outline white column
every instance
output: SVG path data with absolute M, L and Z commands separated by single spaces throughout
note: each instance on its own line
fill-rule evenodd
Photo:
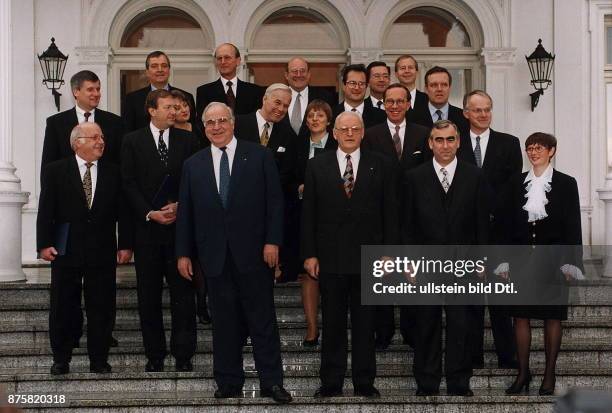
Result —
M 492 127 L 497 130 L 504 132 L 508 132 L 512 126 L 511 115 L 511 72 L 515 62 L 515 48 L 482 48 L 482 54 L 484 61 L 486 74 L 486 91 L 492 97 L 494 114 Z
M 29 194 L 22 192 L 20 179 L 15 175 L 15 168 L 12 162 L 13 145 L 12 126 L 12 80 L 11 59 L 7 57 L 12 55 L 11 22 L 11 1 L 0 1 L 0 55 L 6 58 L 0 59 L 0 246 L 0 282 L 25 280 L 25 275 L 21 267 L 21 208 L 26 203 Z

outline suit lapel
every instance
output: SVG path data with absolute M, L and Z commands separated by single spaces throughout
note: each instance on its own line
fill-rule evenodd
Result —
M 458 161 L 453 180 L 448 192 L 449 200 L 448 198 L 449 206 L 448 210 L 449 212 L 449 223 L 452 223 L 454 217 L 460 209 L 462 205 L 462 199 L 465 192 L 463 189 L 466 183 L 465 180 L 465 169 L 462 164 Z
M 368 189 L 370 186 L 372 175 L 375 171 L 375 164 L 373 160 L 370 155 L 366 152 L 361 151 L 361 155 L 358 169 L 352 196 L 351 200 L 355 202 L 363 198 L 367 197 Z
M 108 180 L 108 168 L 105 168 L 102 162 L 98 161 L 97 166 L 97 174 L 96 187 L 95 191 L 93 195 L 93 200 L 91 210 L 93 211 L 100 203 L 102 198 L 103 199 L 106 193 Z
M 73 156 L 70 160 L 68 170 L 68 179 L 72 186 L 73 185 L 83 207 L 88 208 L 82 181 L 76 158 Z
M 202 159 L 204 165 L 200 174 L 203 180 L 203 184 L 210 189 L 204 193 L 212 193 L 216 194 L 214 198 L 220 208 L 223 208 L 217 185 L 214 169 L 212 158 L 212 144 L 211 147 L 205 149 L 200 152 Z M 231 183 L 231 176 L 230 181 Z
M 335 151 L 327 163 L 325 167 L 326 171 L 324 175 L 329 177 L 333 188 L 333 193 L 338 195 L 339 199 L 346 201 L 348 200 L 344 189 L 344 182 L 342 177 L 340 173 L 340 168 Z
M 482 169 L 488 170 L 492 167 L 494 163 L 494 159 L 496 158 L 495 154 L 499 148 L 498 141 L 499 140 L 494 138 L 495 132 L 490 129 L 486 152 L 484 154 L 484 161 L 482 165 Z
M 240 140 L 237 140 L 237 144 L 232 165 L 229 189 L 227 205 L 231 205 L 231 203 L 234 193 L 237 191 L 239 183 L 243 181 L 241 177 L 244 171 L 246 162 L 248 161 L 248 151 L 245 147 Z

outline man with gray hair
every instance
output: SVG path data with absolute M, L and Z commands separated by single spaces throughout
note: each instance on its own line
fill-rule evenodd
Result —
M 393 245 L 399 242 L 399 231 L 396 178 L 391 161 L 379 154 L 359 149 L 364 135 L 364 124 L 360 115 L 349 110 L 339 114 L 335 121 L 333 133 L 338 143 L 338 150 L 324 152 L 309 160 L 305 175 L 301 235 L 301 255 L 305 259 L 304 266 L 309 276 L 319 280 L 323 325 L 323 336 L 320 373 L 321 385 L 314 397 L 341 396 L 347 365 L 347 316 L 350 309 L 351 316 L 352 368 L 352 378 L 355 396 L 376 398 L 381 396 L 374 386 L 376 367 L 374 327 L 374 307 L 361 305 L 361 284 L 360 269 L 361 245 Z
M 250 114 L 237 116 L 235 134 L 238 139 L 246 140 L 258 143 L 267 148 L 273 153 L 278 169 L 285 200 L 285 239 L 289 244 L 284 245 L 281 254 L 281 280 L 286 281 L 295 280 L 300 269 L 298 257 L 297 245 L 291 243 L 297 238 L 298 220 L 295 213 L 297 207 L 298 195 L 296 172 L 297 154 L 297 136 L 288 122 L 281 122 L 286 115 L 291 101 L 291 90 L 289 86 L 279 83 L 274 83 L 267 88 L 262 100 L 262 105 L 260 109 Z
M 278 403 L 290 403 L 292 397 L 283 387 L 283 373 L 279 335 L 274 304 L 272 271 L 278 263 L 279 247 L 282 241 L 283 196 L 272 154 L 259 144 L 236 139 L 234 135 L 234 121 L 231 109 L 223 103 L 212 102 L 203 111 L 203 120 L 206 135 L 212 144 L 185 161 L 180 189 L 176 237 L 176 250 L 179 274 L 190 281 L 193 276 L 193 266 L 190 258 L 195 250 L 208 284 L 210 309 L 212 313 L 214 377 L 218 387 L 214 395 L 218 398 L 240 397 L 245 380 L 242 353 L 245 321 L 252 340 L 255 363 L 259 376 L 262 397 L 271 397 Z
M 51 280 L 49 326 L 51 347 L 53 352 L 53 364 L 50 371 L 53 375 L 69 373 L 74 337 L 74 326 L 80 326 L 82 284 L 88 323 L 87 330 L 87 343 L 91 373 L 111 373 L 111 367 L 107 361 L 115 312 L 116 270 L 117 263 L 128 263 L 132 255 L 132 235 L 127 212 L 122 203 L 123 198 L 119 167 L 101 159 L 105 149 L 105 138 L 98 123 L 85 122 L 75 126 L 71 131 L 69 141 L 74 155 L 45 165 L 41 175 L 41 188 L 37 221 L 37 248 L 40 258 L 51 263 Z M 117 247 L 117 223 L 119 223 L 119 251 Z

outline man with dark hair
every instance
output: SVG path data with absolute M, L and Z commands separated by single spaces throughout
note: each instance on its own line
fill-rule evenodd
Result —
M 145 354 L 148 360 L 145 368 L 147 372 L 163 371 L 165 357 L 167 353 L 162 310 L 162 293 L 164 276 L 169 287 L 172 319 L 171 352 L 175 359 L 177 371 L 189 371 L 193 369 L 191 359 L 195 352 L 196 344 L 195 302 L 193 284 L 178 275 L 174 247 L 178 192 L 183 162 L 198 150 L 198 144 L 193 134 L 173 127 L 175 121 L 177 100 L 165 88 L 149 92 L 146 101 L 146 106 L 151 120 L 148 126 L 126 135 L 122 149 L 122 174 L 125 192 L 131 211 L 131 215 L 135 230 L 134 254 L 137 282 L 138 304 Z
M 145 100 L 150 91 L 160 89 L 164 89 L 169 91 L 178 90 L 185 94 L 191 107 L 195 107 L 193 95 L 181 89 L 171 86 L 168 82 L 171 66 L 168 56 L 163 51 L 155 51 L 148 54 L 145 63 L 145 74 L 148 79 L 150 84 L 143 88 L 127 94 L 122 105 L 122 116 L 126 125 L 126 134 L 149 125 L 150 117 L 145 105 Z M 197 120 L 193 111 L 189 120 L 192 123 Z
M 74 325 L 82 325 L 81 296 L 84 282 L 84 296 L 88 322 L 87 329 L 87 345 L 90 363 L 90 371 L 96 373 L 111 373 L 111 367 L 107 362 L 115 311 L 116 275 L 116 264 L 129 262 L 132 254 L 132 233 L 128 217 L 122 201 L 123 197 L 119 167 L 101 157 L 105 149 L 105 138 L 98 123 L 84 122 L 73 127 L 68 143 L 74 151 L 72 156 L 48 163 L 42 168 L 37 228 L 37 249 L 41 258 L 51 263 L 51 276 L 49 332 L 54 361 L 50 371 L 54 375 L 68 373 L 72 354 Z M 117 223 L 119 223 L 119 252 L 117 246 Z
M 390 67 L 385 63 L 381 61 L 373 61 L 367 67 L 367 76 L 369 80 L 369 87 L 370 95 L 366 102 L 370 104 L 374 107 L 381 110 L 385 110 L 383 103 L 383 94 L 390 82 Z
M 463 113 L 469 124 L 469 131 L 462 136 L 462 144 L 458 151 L 457 156 L 464 161 L 475 165 L 481 169 L 488 185 L 488 201 L 490 222 L 489 241 L 494 242 L 504 242 L 499 238 L 500 226 L 495 214 L 501 207 L 501 194 L 512 176 L 522 171 L 522 154 L 518 137 L 496 131 L 491 128 L 493 99 L 483 90 L 475 90 L 465 95 L 463 102 Z M 517 364 L 513 330 L 511 318 L 497 306 L 488 306 L 492 332 L 498 359 L 498 368 L 515 368 Z M 472 367 L 477 368 L 482 368 L 484 364 L 483 349 L 484 327 L 484 306 L 474 306 L 470 308 L 473 314 L 475 325 L 471 330 L 473 334 L 472 343 Z M 495 277 L 494 273 L 488 276 Z
M 334 120 L 341 113 L 345 111 L 355 112 L 361 116 L 366 129 L 377 124 L 384 122 L 386 118 L 385 113 L 368 104 L 365 104 L 365 95 L 368 82 L 368 73 L 366 67 L 362 64 L 352 64 L 344 67 L 342 73 L 343 90 L 345 100 L 337 106 L 333 108 L 333 114 Z
M 100 127 L 105 138 L 105 148 L 103 158 L 119 165 L 121 143 L 124 130 L 124 124 L 120 117 L 112 113 L 98 108 L 101 96 L 101 87 L 99 78 L 93 71 L 83 70 L 73 75 L 70 81 L 71 90 L 75 100 L 75 107 L 47 118 L 43 148 L 41 166 L 63 158 L 72 157 L 74 153 L 70 145 L 70 134 L 74 126 L 83 122 L 97 123 Z
M 426 72 L 425 77 L 425 86 L 429 102 L 425 107 L 420 108 L 416 107 L 414 112 L 410 114 L 413 121 L 427 127 L 431 127 L 433 123 L 439 120 L 450 120 L 457 126 L 461 134 L 467 131 L 469 127 L 461 109 L 449 103 L 449 99 L 452 82 L 452 77 L 450 73 L 446 68 L 435 66 Z
M 395 74 L 398 82 L 408 89 L 411 96 L 411 105 L 409 113 L 417 108 L 422 108 L 426 107 L 428 100 L 427 94 L 416 89 L 416 82 L 418 75 L 418 63 L 413 56 L 406 54 L 398 57 L 395 62 Z
M 292 128 L 299 138 L 301 142 L 309 137 L 309 131 L 306 125 L 305 118 L 305 113 L 307 105 L 315 99 L 320 99 L 326 102 L 332 107 L 338 103 L 334 100 L 329 92 L 323 88 L 309 85 L 311 74 L 308 62 L 303 57 L 293 57 L 287 63 L 285 70 L 285 78 L 289 87 L 291 88 L 291 103 L 289 106 L 287 115 L 282 121 L 289 123 Z
M 230 43 L 223 43 L 217 47 L 214 54 L 215 64 L 220 76 L 216 81 L 202 85 L 197 88 L 196 99 L 196 108 L 198 119 L 201 119 L 203 110 L 209 103 L 214 101 L 225 103 L 233 110 L 235 115 L 247 114 L 256 111 L 261 103 L 264 90 L 260 86 L 247 82 L 241 80 L 237 78 L 237 69 L 241 62 L 240 52 L 236 46 Z

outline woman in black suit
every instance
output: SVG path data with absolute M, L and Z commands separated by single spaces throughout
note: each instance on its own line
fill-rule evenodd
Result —
M 535 245 L 582 246 L 579 197 L 577 184 L 575 179 L 554 169 L 550 163 L 556 151 L 557 143 L 554 136 L 539 131 L 526 138 L 525 149 L 532 167 L 530 171 L 517 175 L 509 182 L 506 215 L 506 236 L 509 244 L 522 245 L 532 245 L 535 251 Z M 516 394 L 528 389 L 531 378 L 529 367 L 529 357 L 531 341 L 530 319 L 544 319 L 545 372 L 539 395 L 553 395 L 555 386 L 555 366 L 562 339 L 561 320 L 567 320 L 567 288 L 557 289 L 562 292 L 555 297 L 555 286 L 563 284 L 573 278 L 582 278 L 582 259 L 579 247 L 572 249 L 571 253 L 559 254 L 560 246 L 543 261 L 542 254 L 531 254 L 532 260 L 523 266 L 525 273 L 517 272 L 515 279 L 527 278 L 532 274 L 538 278 L 529 284 L 530 288 L 546 287 L 537 292 L 540 302 L 554 299 L 554 305 L 509 306 L 508 311 L 514 318 L 515 335 L 519 365 L 518 375 L 505 394 Z M 496 270 L 504 279 L 512 274 L 512 267 Z
M 336 140 L 329 134 L 332 115 L 332 110 L 328 103 L 319 99 L 315 99 L 308 104 L 305 113 L 306 124 L 310 132 L 309 138 L 300 143 L 298 150 L 298 161 L 297 171 L 299 199 L 301 199 L 304 188 L 304 178 L 307 161 L 319 153 L 328 150 L 335 150 L 337 146 Z M 302 298 L 305 316 L 307 324 L 307 331 L 303 343 L 304 347 L 313 347 L 317 346 L 319 337 L 317 321 L 319 296 L 319 286 L 317 280 L 305 273 L 301 275 Z M 301 214 L 301 204 L 299 210 Z
M 191 114 L 195 110 L 191 105 L 190 101 L 184 93 L 177 89 L 175 89 L 170 92 L 178 101 L 176 108 L 176 114 L 174 127 L 191 132 L 196 138 L 200 148 L 206 147 L 210 145 L 210 143 L 199 126 L 197 121 L 193 123 L 190 122 Z

